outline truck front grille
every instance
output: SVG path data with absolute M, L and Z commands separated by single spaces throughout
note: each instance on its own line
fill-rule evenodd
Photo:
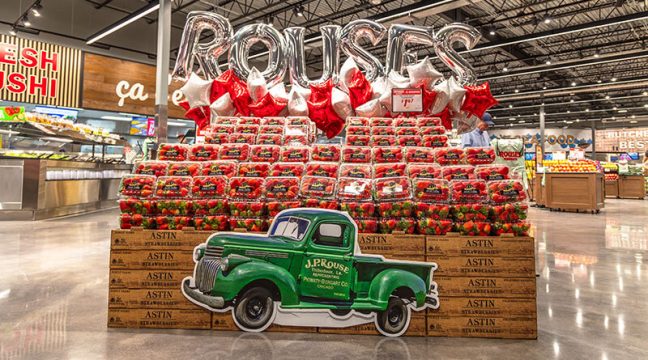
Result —
M 207 258 L 205 257 L 198 262 L 196 269 L 195 280 L 197 288 L 202 292 L 205 293 L 211 292 L 213 288 L 217 273 L 221 263 L 221 257 L 213 258 Z
M 222 257 L 224 249 L 223 247 L 211 246 L 208 245 L 205 250 L 204 255 L 206 257 L 218 257 L 218 258 Z

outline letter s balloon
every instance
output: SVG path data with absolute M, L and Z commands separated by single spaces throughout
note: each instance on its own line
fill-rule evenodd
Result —
M 474 70 L 470 63 L 458 54 L 452 46 L 454 42 L 462 42 L 466 48 L 470 50 L 477 44 L 481 36 L 478 30 L 469 25 L 458 23 L 454 23 L 445 26 L 438 31 L 435 35 L 435 51 L 439 57 L 457 76 L 458 80 L 461 85 L 474 84 L 476 79 Z
M 374 81 L 377 77 L 384 76 L 385 73 L 381 61 L 374 56 L 358 44 L 359 40 L 363 38 L 368 39 L 374 47 L 382 40 L 387 30 L 384 26 L 374 21 L 362 19 L 360 20 L 354 20 L 348 23 L 342 30 L 340 34 L 340 46 L 343 52 L 357 63 L 361 68 L 365 69 L 365 77 L 370 82 Z

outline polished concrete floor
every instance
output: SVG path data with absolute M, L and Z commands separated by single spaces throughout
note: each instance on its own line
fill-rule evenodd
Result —
M 632 200 L 609 200 L 600 215 L 552 212 L 532 208 L 531 215 L 538 244 L 537 270 L 540 274 L 538 285 L 539 336 L 537 341 L 526 341 L 448 338 L 411 338 L 391 339 L 375 336 L 352 336 L 309 334 L 248 334 L 232 332 L 137 330 L 106 329 L 109 231 L 116 226 L 117 212 L 113 210 L 80 216 L 39 222 L 0 222 L 0 360 L 11 359 L 266 359 L 487 359 L 648 359 L 648 201 Z

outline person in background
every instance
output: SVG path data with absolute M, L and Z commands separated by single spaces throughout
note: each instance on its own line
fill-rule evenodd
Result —
M 477 125 L 477 127 L 470 132 L 463 134 L 461 139 L 462 147 L 490 147 L 490 139 L 487 130 L 489 127 L 495 125 L 490 114 L 487 111 L 483 116 L 481 120 Z

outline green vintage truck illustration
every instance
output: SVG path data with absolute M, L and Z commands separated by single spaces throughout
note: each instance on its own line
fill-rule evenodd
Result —
M 357 225 L 347 213 L 331 210 L 298 208 L 283 211 L 276 216 L 267 235 L 226 232 L 215 233 L 204 243 L 195 248 L 194 257 L 196 264 L 193 277 L 183 279 L 182 291 L 190 301 L 209 310 L 217 312 L 231 311 L 236 325 L 244 331 L 261 332 L 272 324 L 296 326 L 345 327 L 374 322 L 378 331 L 385 336 L 400 336 L 408 329 L 411 312 L 439 306 L 437 288 L 432 276 L 437 267 L 436 263 L 393 260 L 387 260 L 381 255 L 362 254 L 357 242 L 358 234 Z

